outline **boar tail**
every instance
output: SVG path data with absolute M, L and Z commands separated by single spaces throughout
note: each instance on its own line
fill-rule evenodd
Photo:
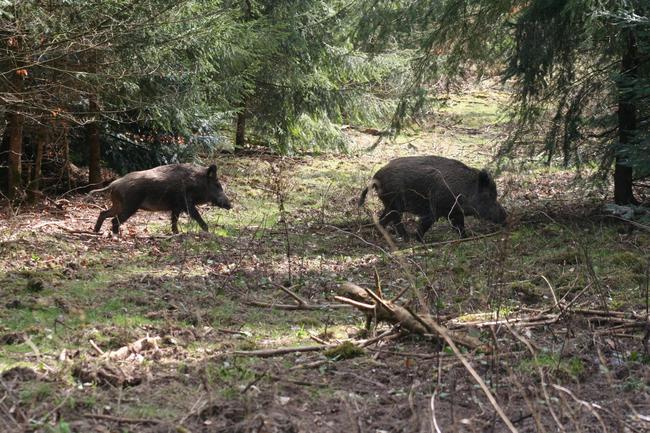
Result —
M 365 202 L 366 196 L 368 191 L 368 187 L 367 187 L 363 189 L 363 190 L 358 201 L 358 207 L 362 207 Z
M 105 181 L 104 184 L 105 185 L 103 188 L 99 189 L 95 189 L 88 192 L 88 194 L 93 194 L 103 192 L 109 190 L 112 186 L 115 180 L 116 179 L 111 179 L 113 180 Z
M 369 188 L 373 187 L 373 188 L 377 189 L 379 185 L 377 180 L 373 179 L 363 191 L 362 191 L 358 201 L 358 207 L 360 207 L 364 205 Z

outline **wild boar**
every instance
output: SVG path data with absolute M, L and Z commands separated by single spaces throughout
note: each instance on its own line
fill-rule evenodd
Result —
M 402 213 L 407 212 L 417 215 L 419 219 L 416 236 L 422 242 L 424 234 L 438 218 L 448 218 L 451 224 L 459 233 L 461 237 L 466 237 L 464 222 L 464 215 L 470 215 L 504 225 L 507 217 L 504 209 L 497 201 L 497 192 L 495 182 L 487 171 L 471 168 L 459 161 L 437 156 L 414 156 L 394 159 L 375 173 L 370 184 L 375 189 L 384 206 L 379 220 L 383 227 L 392 223 L 399 234 L 405 239 L 410 238 L 401 221 Z M 358 204 L 362 207 L 368 191 L 368 186 L 362 192 Z
M 209 203 L 225 209 L 232 207 L 230 202 L 217 178 L 217 168 L 214 164 L 207 168 L 192 164 L 170 164 L 142 171 L 132 172 L 114 181 L 104 188 L 91 191 L 90 194 L 109 190 L 113 207 L 100 213 L 94 228 L 95 233 L 99 231 L 106 218 L 112 217 L 112 232 L 118 234 L 120 225 L 140 209 L 151 211 L 171 211 L 172 233 L 178 233 L 178 218 L 183 211 L 187 211 L 190 217 L 194 219 L 205 232 L 209 228 L 199 213 L 195 205 Z

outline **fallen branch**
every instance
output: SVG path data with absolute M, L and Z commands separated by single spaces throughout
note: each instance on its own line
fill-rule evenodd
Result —
M 230 353 L 233 355 L 240 356 L 263 357 L 270 357 L 288 354 L 288 353 L 303 352 L 309 352 L 325 350 L 336 347 L 340 344 L 326 344 L 328 345 L 309 346 L 289 347 L 273 349 L 267 349 L 248 351 L 235 351 Z
M 334 297 L 338 300 L 353 306 L 360 310 L 366 317 L 366 329 L 368 329 L 373 318 L 379 321 L 384 321 L 393 324 L 398 324 L 403 328 L 413 333 L 424 335 L 427 334 L 436 334 L 434 325 L 439 326 L 431 316 L 421 316 L 398 304 L 382 298 L 374 292 L 368 289 L 364 289 L 352 283 L 346 282 L 340 286 L 340 290 L 341 295 Z M 486 349 L 482 343 L 477 339 L 459 332 L 447 330 L 448 335 L 458 343 L 473 350 L 480 348 Z
M 228 353 L 237 356 L 268 357 L 283 355 L 290 353 L 301 352 L 312 352 L 325 350 L 337 347 L 344 343 L 344 342 L 333 344 L 326 344 L 315 346 L 306 346 L 290 347 L 271 349 L 265 349 L 249 351 L 236 351 Z M 395 329 L 390 329 L 376 337 L 369 339 L 356 341 L 346 340 L 362 348 L 377 342 L 380 340 L 399 334 Z
M 138 340 L 131 344 L 129 344 L 113 351 L 105 353 L 102 355 L 111 360 L 122 360 L 126 359 L 133 354 L 137 354 L 149 350 L 158 350 L 158 344 L 161 340 L 160 337 L 148 337 L 148 336 Z M 97 347 L 96 350 L 100 348 Z
M 106 420 L 115 422 L 119 423 L 138 424 L 157 424 L 164 423 L 165 421 L 154 419 L 131 418 L 119 417 L 110 415 L 98 414 L 87 413 L 82 416 L 89 418 L 92 418 Z
M 286 293 L 297 301 L 299 305 L 309 305 L 309 302 L 292 291 L 290 289 L 278 284 L 276 284 L 276 288 L 277 287 Z
M 502 231 L 494 232 L 482 235 L 455 239 L 446 241 L 435 242 L 416 245 L 410 247 L 395 251 L 394 254 L 401 255 L 421 249 L 440 246 L 457 244 L 486 238 L 492 237 L 502 233 Z
M 349 305 L 343 304 L 310 304 L 306 305 L 294 304 L 285 304 L 267 303 L 256 301 L 247 301 L 243 303 L 246 305 L 258 307 L 263 308 L 270 308 L 284 310 L 322 310 L 342 308 L 349 308 Z

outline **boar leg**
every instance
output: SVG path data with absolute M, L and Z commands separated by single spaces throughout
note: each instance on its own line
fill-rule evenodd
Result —
M 195 220 L 199 225 L 203 231 L 208 231 L 208 227 L 204 220 L 202 218 L 198 211 L 198 210 L 194 204 L 188 204 L 188 212 L 191 218 Z
M 137 211 L 137 207 L 136 209 L 123 210 L 115 216 L 112 220 L 112 230 L 114 234 L 119 234 L 119 229 L 120 225 L 124 223 L 129 218 Z
M 103 223 L 106 218 L 111 217 L 115 215 L 115 211 L 113 207 L 111 209 L 105 210 L 101 212 L 100 213 L 94 228 L 94 232 L 99 232 Z
M 385 209 L 382 214 L 379 220 L 380 224 L 385 227 L 389 224 L 393 224 L 397 232 L 404 240 L 408 240 L 409 236 L 405 229 L 403 224 L 401 220 L 401 212 L 393 209 Z
M 458 231 L 461 238 L 466 238 L 467 236 L 465 229 L 464 222 L 464 216 L 463 214 L 459 212 L 460 213 L 452 213 L 450 216 L 450 220 L 452 227 L 453 227 Z
M 180 212 L 176 210 L 172 210 L 171 215 L 172 232 L 175 234 L 178 234 L 178 221 Z
M 420 217 L 419 223 L 417 229 L 416 237 L 420 242 L 424 243 L 424 235 L 430 228 L 433 225 L 434 221 L 433 215 L 429 214 Z

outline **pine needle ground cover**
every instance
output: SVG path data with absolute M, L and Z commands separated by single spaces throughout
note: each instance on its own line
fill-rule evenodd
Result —
M 0 431 L 269 432 L 391 431 L 504 431 L 509 428 L 460 357 L 477 373 L 509 423 L 519 431 L 648 431 L 650 375 L 647 322 L 650 246 L 648 227 L 633 228 L 603 213 L 604 193 L 582 181 L 591 173 L 545 167 L 527 159 L 509 161 L 496 176 L 501 201 L 511 214 L 511 225 L 501 232 L 472 218 L 466 223 L 471 238 L 461 241 L 446 221 L 438 221 L 426 236 L 426 245 L 396 239 L 394 250 L 368 216 L 382 207 L 374 195 L 363 210 L 356 206 L 359 194 L 375 171 L 393 157 L 433 153 L 459 159 L 474 167 L 495 167 L 493 156 L 508 127 L 500 114 L 506 96 L 490 88 L 452 96 L 445 107 L 432 111 L 428 122 L 368 151 L 378 137 L 350 130 L 354 145 L 347 154 L 280 157 L 265 155 L 220 155 L 220 176 L 235 207 L 229 212 L 214 208 L 201 209 L 211 231 L 202 234 L 194 223 L 182 218 L 181 235 L 170 235 L 168 215 L 141 212 L 124 224 L 120 238 L 88 234 L 106 199 L 78 196 L 50 200 L 36 208 L 5 209 L 0 226 Z M 346 281 L 375 290 L 378 282 L 386 300 L 406 290 L 399 302 L 417 311 L 427 311 L 441 324 L 479 341 L 480 348 L 454 351 L 438 336 L 396 334 L 383 322 L 364 330 L 365 316 L 333 299 Z

